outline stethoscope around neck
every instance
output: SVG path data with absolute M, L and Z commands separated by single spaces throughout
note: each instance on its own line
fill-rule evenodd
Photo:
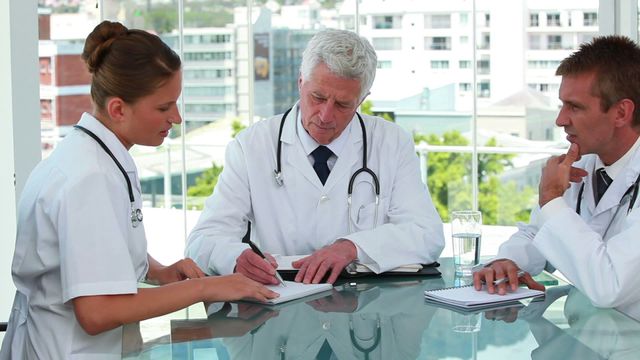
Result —
M 75 128 L 82 131 L 94 139 L 111 158 L 114 162 L 123 175 L 125 179 L 127 186 L 128 193 L 131 206 L 131 217 L 130 217 L 132 225 L 135 229 L 143 220 L 143 216 L 142 212 L 140 208 L 135 208 L 135 202 L 131 182 L 126 172 L 120 163 L 106 145 L 96 134 L 89 130 L 79 125 L 74 125 L 74 129 Z
M 638 195 L 640 185 L 640 174 L 636 179 L 634 183 L 628 188 L 621 198 L 616 213 L 619 210 L 619 206 L 623 204 L 625 197 L 631 194 L 631 198 L 628 205 L 627 214 L 628 215 L 634 206 Z M 578 197 L 577 198 L 575 211 L 579 216 L 581 213 L 581 205 L 585 186 L 585 182 L 583 182 L 578 193 Z
M 374 228 L 377 226 L 378 218 L 380 187 L 379 181 L 377 176 L 371 169 L 367 167 L 367 137 L 364 122 L 360 114 L 356 112 L 362 132 L 363 143 L 362 162 L 362 167 L 354 172 L 350 178 L 349 181 L 347 197 L 348 209 L 348 229 L 350 234 L 352 231 L 352 222 L 350 216 L 352 208 L 352 199 L 353 187 L 356 177 L 362 173 L 366 173 L 370 175 L 374 183 L 375 203 Z M 284 179 L 282 175 L 281 159 L 282 137 L 283 128 L 287 117 L 293 108 L 289 108 L 283 115 L 280 122 L 277 147 L 276 168 L 274 171 L 274 176 L 277 186 L 284 186 Z

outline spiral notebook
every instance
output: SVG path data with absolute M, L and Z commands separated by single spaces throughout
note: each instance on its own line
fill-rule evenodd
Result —
M 460 287 L 455 287 L 431 290 L 428 290 L 424 293 L 427 300 L 433 301 L 468 309 L 480 308 L 502 303 L 506 303 L 529 298 L 534 298 L 544 296 L 544 291 L 535 290 L 526 288 L 519 287 L 516 291 L 508 291 L 505 295 L 493 294 L 489 294 L 484 286 L 480 291 L 475 290 L 472 284 Z

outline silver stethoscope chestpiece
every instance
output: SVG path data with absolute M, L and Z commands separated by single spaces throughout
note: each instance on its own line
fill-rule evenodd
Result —
M 133 227 L 136 228 L 143 220 L 143 215 L 141 209 L 134 209 L 133 204 L 131 204 L 131 222 Z
M 274 177 L 277 185 L 282 186 L 283 186 L 283 179 L 282 172 L 277 170 L 274 170 Z

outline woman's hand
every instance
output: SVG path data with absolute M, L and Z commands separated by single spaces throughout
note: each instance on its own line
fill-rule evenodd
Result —
M 206 276 L 206 275 L 191 258 L 183 259 L 169 266 L 163 266 L 150 256 L 149 257 L 149 270 L 147 276 L 147 283 L 163 285 L 174 282 L 188 279 L 201 278 Z

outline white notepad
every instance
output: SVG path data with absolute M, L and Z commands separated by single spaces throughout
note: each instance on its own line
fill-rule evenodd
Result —
M 333 285 L 328 283 L 314 284 L 306 284 L 289 281 L 285 281 L 287 286 L 275 285 L 267 285 L 266 287 L 275 292 L 280 294 L 279 298 L 272 299 L 266 302 L 259 302 L 265 304 L 274 305 L 304 297 L 326 291 L 329 291 L 333 289 Z
M 481 291 L 476 291 L 472 284 L 467 286 L 430 290 L 425 291 L 425 297 L 429 300 L 440 302 L 464 308 L 470 309 L 478 307 L 484 307 L 488 305 L 502 303 L 511 302 L 523 299 L 544 296 L 544 292 L 542 291 L 519 287 L 516 291 L 508 291 L 506 295 L 493 294 L 489 294 L 484 287 Z

